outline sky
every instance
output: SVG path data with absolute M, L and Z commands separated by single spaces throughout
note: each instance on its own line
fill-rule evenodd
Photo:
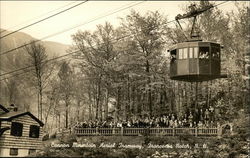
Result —
M 118 26 L 120 21 L 118 17 L 124 17 L 129 14 L 132 8 L 144 15 L 148 11 L 158 11 L 164 15 L 166 15 L 169 21 L 173 20 L 177 14 L 182 14 L 184 13 L 183 9 L 185 5 L 190 3 L 190 1 L 89 1 L 72 9 L 32 26 L 20 31 L 28 34 L 37 39 L 40 39 L 50 35 L 56 34 L 60 32 L 67 31 L 44 40 L 49 41 L 59 42 L 65 44 L 72 44 L 71 35 L 75 33 L 79 30 L 83 31 L 87 30 L 94 31 L 97 24 L 104 24 L 106 20 L 115 26 Z M 10 31 L 14 31 L 42 19 L 82 2 L 83 1 L 0 1 L 0 28 L 9 30 Z M 237 9 L 235 8 L 234 1 L 230 1 L 219 6 L 220 9 L 226 12 Z M 223 1 L 217 1 L 214 3 L 218 4 Z M 4 31 L 1 35 L 2 37 L 5 33 Z M 124 8 L 126 9 L 119 11 Z M 113 15 L 112 13 L 116 11 Z

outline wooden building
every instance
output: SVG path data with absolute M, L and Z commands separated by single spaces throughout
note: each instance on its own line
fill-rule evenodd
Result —
M 18 111 L 17 108 L 12 107 L 12 109 L 8 109 L 1 105 L 0 106 L 0 157 L 21 157 L 26 156 L 41 149 L 42 141 L 42 128 L 41 128 L 44 124 L 37 118 L 29 112 Z

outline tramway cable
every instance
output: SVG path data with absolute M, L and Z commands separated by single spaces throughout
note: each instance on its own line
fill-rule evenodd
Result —
M 31 19 L 27 20 L 16 25 L 10 27 L 0 32 L 0 34 L 1 34 L 7 31 L 13 29 L 11 28 L 16 28 L 17 26 L 22 25 L 26 23 L 40 18 L 48 14 L 63 8 L 79 1 L 74 1 L 76 2 L 71 2 L 65 5 L 50 11 L 46 13 L 40 15 Z
M 85 3 L 89 1 L 87 0 L 83 2 L 82 2 L 70 7 L 59 12 L 49 16 L 43 19 L 37 21 L 33 23 L 23 27 L 7 34 L 0 37 L 0 39 L 2 39 L 17 32 L 29 27 L 44 21 L 60 14 L 72 9 Z

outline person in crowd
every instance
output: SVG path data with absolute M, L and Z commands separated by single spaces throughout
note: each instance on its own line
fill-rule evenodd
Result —
M 193 124 L 192 127 L 197 127 L 197 122 L 195 121 L 191 124 Z
M 183 127 L 188 127 L 188 122 L 186 118 L 184 118 L 183 123 Z
M 176 128 L 178 127 L 178 120 L 174 120 L 174 122 L 173 127 Z
M 123 127 L 122 126 L 122 125 L 121 121 L 118 121 L 117 126 L 119 128 Z
M 193 123 L 191 121 L 189 124 L 190 129 L 191 128 L 193 127 Z
M 172 127 L 173 125 L 173 120 L 171 118 L 169 121 L 169 126 L 167 127 Z
M 202 128 L 203 126 L 202 122 L 200 121 L 199 121 L 197 126 L 199 127 L 197 128 Z
M 193 116 L 191 112 L 190 113 L 188 117 L 189 124 L 191 124 L 193 121 Z
M 175 121 L 174 120 L 175 118 L 174 114 L 171 114 L 171 120 Z
M 132 127 L 130 120 L 129 122 L 128 120 L 127 125 L 128 128 Z

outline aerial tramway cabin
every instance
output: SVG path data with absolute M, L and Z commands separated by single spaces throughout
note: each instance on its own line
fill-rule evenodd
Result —
M 20 111 L 12 105 L 10 108 L 5 108 L 4 106 L 0 105 L 0 157 L 21 157 L 28 156 L 28 155 L 41 149 L 42 141 L 42 128 L 44 124 L 37 118 L 32 114 L 29 112 Z
M 202 41 L 199 34 L 199 30 L 196 25 L 197 16 L 210 9 L 214 7 L 213 5 L 209 5 L 198 8 L 197 8 L 195 4 L 189 6 L 189 10 L 190 9 L 188 13 L 182 15 L 178 14 L 175 18 L 181 29 L 182 29 L 181 25 L 179 20 L 184 19 L 193 18 L 193 22 L 189 39 L 183 31 L 183 39 L 186 38 L 186 41 L 179 43 L 175 44 L 172 48 L 168 50 L 170 53 L 171 58 L 170 65 L 170 79 L 175 80 L 190 82 L 198 82 L 207 81 L 219 78 L 223 78 L 227 76 L 221 75 L 221 48 L 220 44 L 212 42 L 206 41 Z
M 186 81 L 193 82 L 198 82 L 211 80 L 222 77 L 221 76 L 221 71 L 220 58 L 221 48 L 220 44 L 215 43 L 211 42 L 195 41 L 190 41 L 186 42 L 180 43 L 177 44 L 169 50 L 170 52 L 171 57 L 170 66 L 170 78 L 174 80 Z

